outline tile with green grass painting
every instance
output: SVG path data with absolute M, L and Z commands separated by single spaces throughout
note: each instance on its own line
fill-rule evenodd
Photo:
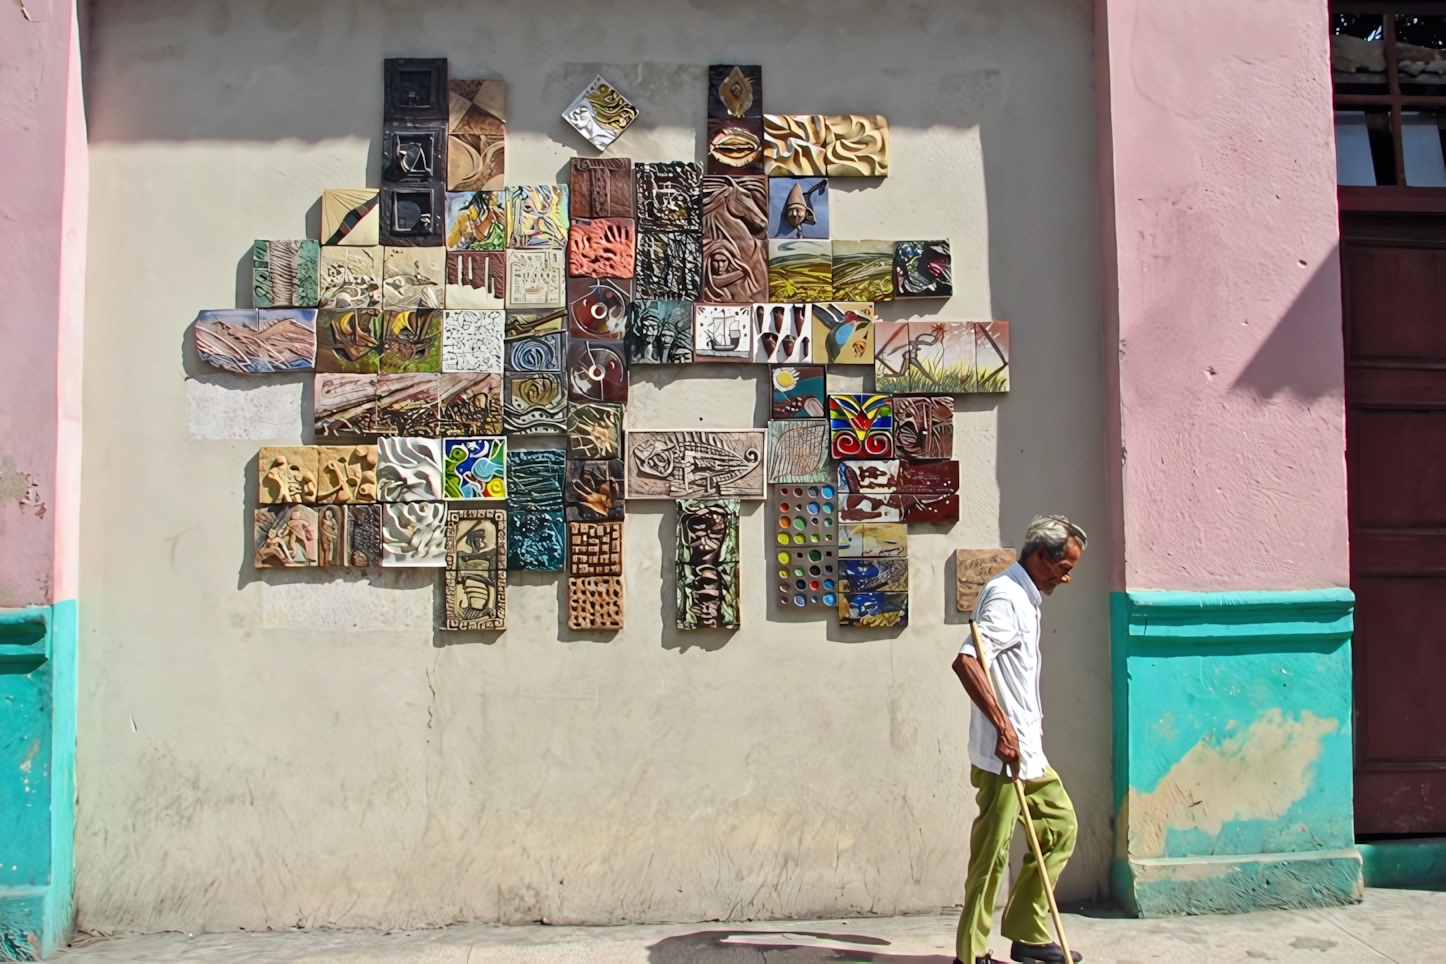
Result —
M 974 375 L 969 392 L 1006 392 L 1010 390 L 1009 365 L 1009 321 L 973 322 L 975 340 Z
M 910 365 L 908 378 L 910 391 L 944 394 L 959 394 L 973 391 L 975 356 L 975 331 L 971 322 L 910 322 Z

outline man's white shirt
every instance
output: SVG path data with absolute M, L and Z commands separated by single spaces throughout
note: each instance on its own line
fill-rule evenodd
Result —
M 1039 779 L 1048 767 L 1042 744 L 1042 708 L 1040 696 L 1040 637 L 1042 596 L 1025 569 L 1017 562 L 984 585 L 976 601 L 974 616 L 988 661 L 997 703 L 1015 728 L 1019 743 L 1021 779 Z M 1003 763 L 996 755 L 997 729 L 971 700 L 969 752 L 972 765 L 992 773 L 1003 773 Z M 976 657 L 972 638 L 968 635 L 959 652 Z

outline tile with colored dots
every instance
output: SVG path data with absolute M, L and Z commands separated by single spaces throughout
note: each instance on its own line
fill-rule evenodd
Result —
M 834 545 L 837 537 L 837 494 L 834 486 L 827 484 L 787 485 L 773 487 L 776 516 L 773 545 L 797 547 L 825 545 Z
M 819 546 L 810 548 L 777 548 L 774 557 L 780 603 L 785 606 L 807 607 L 814 606 L 835 607 L 838 602 L 838 579 L 836 551 L 832 546 Z

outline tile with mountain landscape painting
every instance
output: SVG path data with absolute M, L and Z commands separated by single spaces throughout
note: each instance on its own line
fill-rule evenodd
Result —
M 828 240 L 808 239 L 794 240 L 772 239 L 768 241 L 769 298 L 776 302 L 828 302 L 832 297 L 832 263 L 831 244 Z M 817 340 L 815 336 L 815 357 L 818 351 Z
M 836 240 L 832 241 L 832 280 L 835 298 L 841 300 L 874 302 L 892 300 L 894 295 L 893 272 L 895 245 L 894 241 Z
M 369 247 L 323 246 L 321 250 L 319 266 L 320 307 L 338 309 L 379 307 L 381 303 L 382 247 Z
M 345 310 L 319 309 L 317 320 L 317 344 L 315 367 L 317 372 L 374 373 L 379 371 L 382 337 L 382 313 L 378 308 Z
M 268 311 L 248 310 L 202 310 L 192 325 L 196 348 L 201 360 L 214 367 L 240 374 L 264 374 L 312 369 L 314 365 L 316 346 L 315 311 L 283 312 L 278 316 Z
M 320 216 L 320 230 L 321 244 L 329 246 L 375 246 L 379 244 L 379 190 L 374 188 L 356 188 L 352 189 L 324 189 L 322 193 Z

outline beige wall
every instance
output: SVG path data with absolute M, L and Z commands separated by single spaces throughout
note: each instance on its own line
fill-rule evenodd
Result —
M 86 342 L 78 898 L 80 927 L 93 930 L 427 924 L 466 919 L 604 922 L 934 911 L 961 898 L 971 804 L 965 758 L 966 700 L 947 667 L 964 629 L 951 610 L 951 549 L 1014 542 L 1032 513 L 1059 510 L 1103 530 L 1098 234 L 1089 6 L 1085 0 L 747 3 L 189 2 L 106 0 L 96 5 L 89 85 L 93 178 Z M 957 296 L 923 318 L 1012 320 L 1014 393 L 960 400 L 956 439 L 964 486 L 963 519 L 951 530 L 912 533 L 912 625 L 904 631 L 855 631 L 774 609 L 763 547 L 766 510 L 744 510 L 744 628 L 682 635 L 671 628 L 673 507 L 633 502 L 626 529 L 628 628 L 610 639 L 560 630 L 558 578 L 515 574 L 505 634 L 436 633 L 434 575 L 415 572 L 256 572 L 245 532 L 258 444 L 304 441 L 305 379 L 229 377 L 198 366 L 186 336 L 196 309 L 246 304 L 250 240 L 315 234 L 320 189 L 376 182 L 383 56 L 447 55 L 458 77 L 492 71 L 509 81 L 509 183 L 552 182 L 583 143 L 557 115 L 600 66 L 642 110 L 615 152 L 643 160 L 698 157 L 708 62 L 761 62 L 767 109 L 783 112 L 885 112 L 893 125 L 892 176 L 880 184 L 836 184 L 831 211 L 835 237 L 950 237 Z M 1047 604 L 1047 748 L 1078 803 L 1083 832 L 1065 896 L 1102 893 L 1110 844 L 1108 641 L 1104 555 Z M 700 367 L 636 371 L 628 419 L 633 427 L 764 424 L 764 368 Z

